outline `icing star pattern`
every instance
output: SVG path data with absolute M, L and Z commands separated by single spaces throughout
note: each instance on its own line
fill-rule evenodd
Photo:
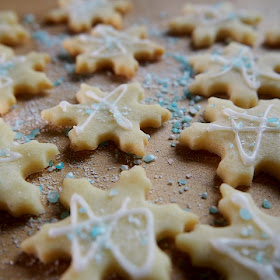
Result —
M 211 46 L 216 41 L 225 40 L 229 38 L 235 41 L 248 45 L 254 45 L 256 38 L 256 33 L 252 27 L 252 26 L 256 25 L 261 21 L 261 17 L 259 15 L 243 10 L 236 10 L 232 4 L 228 2 L 220 3 L 212 5 L 207 5 L 187 4 L 184 9 L 184 15 L 176 18 L 170 22 L 169 27 L 170 32 L 180 35 L 192 35 L 192 42 L 194 46 L 198 48 Z
M 50 59 L 46 53 L 40 53 L 32 52 L 25 56 L 15 56 L 13 51 L 11 48 L 0 45 L 0 114 L 4 114 L 8 112 L 11 107 L 16 103 L 16 95 L 25 94 L 30 94 L 35 95 L 41 93 L 43 90 L 52 88 L 53 86 L 51 82 L 44 73 L 38 72 L 44 70 L 46 66 Z
M 14 12 L 10 11 L 0 11 L 0 43 L 14 46 L 15 45 L 22 44 L 28 37 L 29 39 L 29 34 L 27 30 L 21 25 L 18 22 L 18 18 L 16 14 Z
M 18 216 L 26 214 L 32 214 L 36 215 L 41 214 L 44 210 L 40 202 L 40 192 L 38 187 L 24 180 L 29 175 L 38 172 L 47 167 L 50 160 L 59 153 L 57 147 L 52 144 L 45 144 L 34 141 L 24 144 L 20 144 L 13 142 L 15 134 L 4 122 L 2 118 L 0 118 L 0 198 L 0 209 L 7 211 L 14 216 Z
M 235 187 L 239 185 L 251 185 L 254 173 L 263 170 L 280 179 L 279 175 L 280 165 L 278 148 L 279 144 L 280 123 L 279 118 L 280 101 L 276 99 L 268 101 L 260 101 L 256 107 L 245 110 L 235 106 L 231 101 L 224 100 L 216 98 L 210 98 L 205 113 L 205 120 L 212 123 L 208 124 L 196 123 L 182 132 L 180 136 L 179 141 L 194 150 L 205 149 L 220 156 L 222 160 L 218 166 L 217 173 L 223 181 Z M 264 169 L 264 161 L 270 163 L 270 169 Z
M 23 242 L 22 247 L 25 252 L 36 255 L 44 262 L 55 260 L 58 255 L 68 257 L 72 256 L 72 264 L 61 279 L 93 279 L 100 280 L 110 271 L 118 271 L 123 275 L 127 275 L 132 279 L 170 279 L 171 261 L 159 248 L 156 242 L 159 238 L 174 237 L 185 230 L 190 230 L 195 226 L 197 219 L 195 215 L 184 211 L 174 204 L 160 206 L 154 205 L 145 201 L 145 195 L 149 192 L 151 184 L 142 167 L 135 167 L 130 170 L 122 172 L 118 181 L 110 191 L 104 191 L 92 186 L 86 179 L 64 179 L 63 190 L 60 197 L 64 206 L 71 209 L 71 216 L 60 222 L 55 224 L 43 226 L 39 233 Z
M 123 84 L 111 92 L 106 94 L 97 88 L 82 84 L 80 91 L 76 94 L 77 100 L 81 104 L 73 105 L 63 100 L 58 106 L 42 111 L 42 117 L 55 125 L 68 126 L 73 126 L 73 129 L 69 132 L 69 136 L 71 143 L 71 148 L 76 151 L 85 150 L 95 150 L 101 142 L 110 140 L 114 141 L 122 151 L 140 156 L 145 156 L 145 147 L 148 143 L 147 136 L 140 128 L 149 127 L 160 127 L 162 123 L 170 119 L 171 113 L 158 105 L 145 105 L 138 102 L 144 99 L 144 92 L 141 86 L 137 82 L 132 84 Z
M 176 240 L 176 245 L 182 250 L 190 254 L 193 264 L 197 266 L 204 266 L 214 268 L 226 276 L 227 279 L 234 280 L 244 279 L 249 280 L 263 280 L 267 279 L 276 280 L 280 280 L 280 248 L 279 243 L 280 233 L 279 218 L 273 217 L 263 213 L 254 203 L 250 195 L 233 189 L 230 185 L 223 184 L 220 188 L 223 197 L 219 204 L 219 209 L 229 223 L 229 225 L 221 228 L 216 228 L 206 225 L 198 225 L 193 232 L 186 234 L 179 234 Z
M 257 58 L 252 52 L 251 48 L 237 43 L 232 43 L 225 48 L 222 54 L 217 53 L 198 55 L 190 58 L 190 63 L 194 68 L 195 71 L 199 73 L 191 84 L 189 89 L 191 93 L 198 94 L 208 97 L 218 93 L 227 93 L 232 101 L 238 106 L 244 108 L 249 108 L 257 105 L 258 101 L 258 93 L 264 95 L 272 97 L 280 97 L 280 75 L 274 71 L 280 64 L 280 55 L 276 53 L 265 54 Z
M 81 32 L 90 30 L 91 27 L 97 23 L 109 24 L 119 29 L 122 25 L 122 15 L 130 10 L 131 4 L 129 0 L 58 0 L 59 8 L 52 10 L 47 16 L 47 21 L 55 23 L 68 22 L 69 29 L 75 32 Z
M 139 65 L 137 61 L 139 59 L 143 60 L 154 61 L 163 55 L 165 49 L 145 38 L 147 37 L 145 28 L 141 27 L 135 27 L 131 28 L 126 31 L 117 31 L 112 27 L 104 25 L 99 25 L 93 29 L 90 35 L 82 34 L 73 38 L 67 39 L 63 42 L 64 48 L 72 55 L 77 56 L 76 73 L 92 73 L 104 68 L 111 68 L 115 74 L 131 78 L 137 70 Z

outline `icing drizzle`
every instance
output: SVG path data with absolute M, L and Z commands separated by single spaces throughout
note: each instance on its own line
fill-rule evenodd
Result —
M 239 51 L 237 55 L 231 58 L 227 58 L 219 54 L 213 54 L 211 58 L 212 61 L 217 63 L 222 64 L 222 69 L 220 72 L 212 74 L 212 77 L 218 77 L 223 75 L 234 69 L 241 72 L 243 78 L 247 85 L 251 88 L 255 90 L 259 88 L 261 84 L 258 80 L 259 75 L 267 77 L 273 79 L 280 80 L 280 75 L 276 73 L 270 73 L 259 70 L 255 62 L 256 59 L 252 52 L 250 47 L 244 46 Z
M 129 35 L 124 32 L 116 31 L 113 27 L 109 26 L 99 25 L 94 29 L 94 33 L 98 36 L 94 37 L 89 35 L 82 34 L 77 37 L 83 42 L 90 42 L 95 43 L 100 45 L 100 47 L 90 52 L 90 56 L 93 57 L 105 58 L 112 57 L 120 55 L 124 55 L 128 53 L 127 46 L 135 44 L 146 45 L 151 43 L 149 40 L 145 39 L 138 38 L 134 36 Z
M 86 96 L 98 102 L 91 105 L 90 110 L 91 112 L 87 119 L 84 122 L 84 123 L 78 126 L 74 126 L 73 129 L 74 128 L 77 134 L 79 134 L 83 132 L 85 128 L 90 122 L 94 117 L 98 111 L 103 110 L 108 110 L 112 115 L 118 124 L 120 126 L 125 129 L 130 130 L 134 127 L 131 121 L 124 117 L 117 107 L 117 104 L 121 99 L 127 91 L 127 85 L 121 85 L 111 92 L 106 95 L 105 97 L 101 98 L 91 91 L 89 91 L 85 92 Z M 62 108 L 63 112 L 67 112 L 67 107 L 72 104 L 65 101 L 63 101 L 58 105 Z M 111 103 L 107 100 L 117 94 L 119 94 L 115 101 Z
M 210 241 L 214 248 L 219 251 L 226 254 L 240 264 L 257 273 L 261 279 L 266 280 L 264 279 L 279 280 L 280 278 L 276 270 L 280 271 L 280 235 L 275 232 L 255 214 L 247 197 L 238 191 L 231 196 L 231 201 L 242 209 L 247 209 L 251 215 L 250 221 L 253 221 L 257 227 L 261 232 L 262 238 L 252 238 L 254 231 L 252 226 L 252 234 L 250 240 L 248 237 L 243 239 L 239 238 L 223 238 L 213 239 Z M 238 252 L 237 248 L 242 249 Z M 271 252 L 272 256 L 268 253 Z M 272 248 L 272 250 L 268 251 Z
M 24 61 L 26 57 L 22 56 L 15 57 L 11 59 L 7 59 L 6 54 L 4 53 L 0 55 L 0 89 L 6 88 L 6 87 L 10 86 L 13 82 L 12 78 L 8 77 L 8 71 L 13 68 L 16 64 Z
M 233 20 L 242 16 L 244 12 L 240 11 L 234 12 L 230 12 L 226 5 L 222 3 L 217 3 L 213 5 L 191 5 L 189 9 L 185 10 L 188 12 L 194 12 L 199 16 L 199 20 L 200 24 L 205 25 L 217 25 L 230 20 Z
M 15 161 L 23 156 L 19 153 L 11 151 L 10 148 L 4 148 L 6 149 L 1 149 L 0 152 L 0 163 L 5 163 Z
M 263 117 L 259 117 L 237 112 L 229 108 L 224 109 L 223 112 L 225 116 L 228 116 L 231 122 L 231 126 L 224 126 L 212 123 L 208 125 L 207 131 L 233 131 L 235 135 L 235 139 L 239 153 L 244 164 L 245 165 L 252 165 L 255 161 L 259 151 L 263 136 L 264 131 L 280 132 L 279 122 L 278 118 L 268 118 L 268 115 L 273 106 L 272 104 L 267 107 Z M 256 132 L 257 136 L 256 141 L 253 152 L 250 156 L 244 151 L 240 137 L 238 132 Z M 244 128 L 242 122 L 239 123 L 235 122 L 239 119 L 244 119 L 250 121 L 254 121 L 259 123 L 259 126 L 245 126 Z
M 48 233 L 50 237 L 54 238 L 67 235 L 71 239 L 72 247 L 72 256 L 74 268 L 77 272 L 85 269 L 93 259 L 101 261 L 97 256 L 105 250 L 109 250 L 123 269 L 133 277 L 145 277 L 150 271 L 153 265 L 155 248 L 154 231 L 154 222 L 152 213 L 146 208 L 141 208 L 127 209 L 127 205 L 131 199 L 127 197 L 120 208 L 115 213 L 103 216 L 96 216 L 87 203 L 80 195 L 74 194 L 71 199 L 70 208 L 71 206 L 71 225 L 58 228 L 51 228 Z M 136 265 L 122 253 L 119 247 L 112 238 L 112 234 L 117 228 L 119 220 L 127 219 L 130 228 L 137 228 L 137 232 L 141 235 L 140 230 L 145 238 L 145 243 L 144 245 L 139 242 L 140 246 L 145 246 L 147 249 L 147 255 L 144 264 L 140 266 Z M 91 243 L 87 252 L 84 256 L 82 253 L 80 243 L 82 237 L 78 234 L 84 231 L 88 232 L 86 236 L 90 236 L 90 230 L 91 232 Z M 78 212 L 85 213 L 88 217 L 88 219 L 78 223 Z M 146 226 L 142 230 L 140 227 L 143 223 L 136 217 L 140 215 L 146 219 Z M 78 211 L 78 204 L 82 207 Z M 127 233 L 129 235 L 129 229 Z
M 109 2 L 106 0 L 71 0 L 70 3 L 67 3 L 67 7 L 66 8 L 70 14 L 73 19 L 81 19 L 81 16 L 85 16 L 85 15 L 93 13 L 98 9 L 102 8 L 107 4 L 108 6 Z

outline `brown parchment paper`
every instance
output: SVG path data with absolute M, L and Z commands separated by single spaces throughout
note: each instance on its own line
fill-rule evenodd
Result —
M 95 185 L 105 189 L 110 187 L 120 173 L 120 166 L 127 163 L 130 167 L 134 165 L 134 159 L 119 151 L 114 144 L 104 147 L 100 147 L 95 151 L 74 153 L 69 147 L 69 140 L 65 135 L 64 129 L 56 128 L 46 124 L 40 117 L 40 112 L 44 109 L 57 105 L 61 100 L 66 100 L 72 103 L 76 103 L 75 96 L 81 82 L 85 82 L 92 85 L 98 85 L 104 90 L 110 90 L 127 80 L 115 77 L 109 72 L 100 72 L 96 74 L 76 77 L 68 74 L 63 66 L 64 61 L 56 57 L 63 50 L 59 44 L 48 46 L 32 39 L 24 45 L 15 49 L 17 54 L 23 54 L 32 50 L 48 52 L 52 58 L 52 62 L 47 69 L 47 73 L 53 82 L 63 76 L 62 84 L 47 92 L 37 97 L 18 97 L 18 107 L 14 109 L 4 116 L 4 120 L 14 127 L 16 120 L 24 120 L 19 131 L 25 134 L 29 133 L 35 128 L 40 128 L 41 134 L 35 138 L 41 142 L 50 142 L 56 144 L 60 151 L 60 155 L 54 160 L 55 164 L 63 162 L 65 167 L 60 171 L 44 171 L 29 177 L 28 180 L 36 185 L 43 185 L 42 200 L 47 212 L 39 217 L 26 216 L 19 218 L 14 218 L 0 211 L 0 280 L 13 279 L 21 280 L 30 279 L 58 279 L 70 263 L 66 261 L 59 261 L 49 264 L 43 264 L 35 258 L 22 253 L 20 249 L 20 243 L 31 234 L 35 234 L 43 223 L 61 219 L 61 214 L 66 210 L 58 203 L 50 204 L 47 199 L 47 193 L 52 190 L 61 191 L 61 184 L 63 179 L 68 172 L 72 171 L 76 177 L 86 177 L 95 181 Z M 171 134 L 172 124 L 168 123 L 159 129 L 148 129 L 144 131 L 152 136 L 146 151 L 157 156 L 157 160 L 149 164 L 141 163 L 146 169 L 147 175 L 153 183 L 153 187 L 149 194 L 148 199 L 156 203 L 176 202 L 183 208 L 189 208 L 198 215 L 201 223 L 210 223 L 218 225 L 222 222 L 220 215 L 209 215 L 209 207 L 217 204 L 220 197 L 218 187 L 222 182 L 216 175 L 216 169 L 220 159 L 215 155 L 202 151 L 196 152 L 182 146 L 171 147 L 172 140 L 167 140 Z M 124 17 L 124 27 L 143 23 L 147 25 L 153 39 L 165 47 L 168 53 L 178 52 L 189 56 L 194 53 L 190 45 L 190 39 L 186 37 L 179 38 L 177 42 L 171 40 L 165 35 L 168 19 L 180 14 L 184 0 L 133 0 L 133 10 Z M 34 24 L 25 24 L 31 32 L 38 29 L 44 30 L 55 36 L 59 34 L 68 32 L 67 25 L 43 25 L 43 17 L 50 8 L 56 7 L 56 0 L 0 0 L 0 9 L 11 9 L 17 11 L 21 18 L 28 13 L 34 14 L 39 25 Z M 172 279 L 219 279 L 223 277 L 210 270 L 192 267 L 188 256 L 175 250 L 172 240 L 160 241 L 160 246 L 171 255 L 173 264 Z M 260 208 L 265 197 L 272 203 L 272 208 L 264 211 L 272 215 L 280 215 L 280 195 L 279 182 L 274 178 L 262 173 L 255 176 L 252 187 L 239 188 L 251 194 Z M 273 26 L 280 25 L 280 7 L 279 0 L 237 0 L 233 2 L 240 8 L 245 8 L 257 10 L 263 13 L 264 18 L 259 28 L 260 36 L 259 44 L 256 48 L 259 53 L 270 51 L 263 48 L 261 44 L 263 32 Z M 163 78 L 182 76 L 179 63 L 167 56 L 160 61 L 152 64 L 142 64 L 133 81 L 143 82 L 148 72 Z M 187 181 L 188 191 L 179 194 L 180 187 L 177 183 L 179 179 L 184 179 L 188 173 L 192 176 Z M 146 97 L 155 97 L 159 90 L 153 89 L 146 89 Z M 201 101 L 202 108 L 196 118 L 197 120 L 203 112 L 206 101 Z M 202 192 L 208 192 L 208 199 L 201 199 Z M 189 101 L 183 100 L 179 105 L 188 107 Z M 214 3 L 215 1 L 193 1 L 197 3 Z M 171 178 L 175 182 L 171 185 L 167 185 Z M 167 95 L 174 96 L 174 92 L 170 91 Z M 182 90 L 175 93 L 182 96 Z M 170 159 L 174 160 L 172 164 L 167 163 Z M 113 275 L 110 279 L 118 277 Z

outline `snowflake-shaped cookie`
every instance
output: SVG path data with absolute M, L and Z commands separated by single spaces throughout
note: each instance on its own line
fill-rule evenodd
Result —
M 126 31 L 116 31 L 113 27 L 104 25 L 99 25 L 91 31 L 91 35 L 82 34 L 73 38 L 66 39 L 63 44 L 64 48 L 72 55 L 77 56 L 77 60 L 76 73 L 92 73 L 100 69 L 111 67 L 115 74 L 124 76 L 130 78 L 133 76 L 138 68 L 138 64 L 137 59 L 153 61 L 159 58 L 164 53 L 164 49 L 160 46 L 146 39 L 146 32 L 144 27 L 135 27 L 131 28 Z
M 40 190 L 34 185 L 24 180 L 29 175 L 38 172 L 47 167 L 50 160 L 59 153 L 57 147 L 52 144 L 44 144 L 34 141 L 24 144 L 19 144 L 13 141 L 15 134 L 10 127 L 5 124 L 2 118 L 0 118 L 0 200 L 0 209 L 7 211 L 14 216 L 19 216 L 25 214 L 33 214 L 37 215 L 43 212 L 43 207 L 40 202 Z
M 97 23 L 109 24 L 119 29 L 122 25 L 122 14 L 126 13 L 131 8 L 131 4 L 129 0 L 58 0 L 59 5 L 60 7 L 51 11 L 47 16 L 47 20 L 51 22 L 57 23 L 64 22 L 68 22 L 69 27 L 72 31 L 77 32 L 81 32 L 89 30 L 91 27 Z
M 207 47 L 211 45 L 216 41 L 225 40 L 229 38 L 235 41 L 249 45 L 254 45 L 257 36 L 252 26 L 256 25 L 260 22 L 261 18 L 259 15 L 243 10 L 236 10 L 231 3 L 227 2 L 222 3 L 217 3 L 213 5 L 209 5 L 187 4 L 184 9 L 184 15 L 176 18 L 171 21 L 169 25 L 170 32 L 180 35 L 188 34 L 192 34 L 192 42 L 195 47 Z
M 69 135 L 71 146 L 75 151 L 88 150 L 95 150 L 99 144 L 105 141 L 110 140 L 114 141 L 120 148 L 123 152 L 132 153 L 141 156 L 145 156 L 145 147 L 148 141 L 147 136 L 140 128 L 149 127 L 160 127 L 162 123 L 168 121 L 171 115 L 169 111 L 157 105 L 145 105 L 138 102 L 144 99 L 144 92 L 141 86 L 137 82 L 132 84 L 124 84 L 118 87 L 110 93 L 104 93 L 98 88 L 83 84 L 76 96 L 80 104 L 74 105 L 63 100 L 58 106 L 42 111 L 42 118 L 56 125 L 67 126 L 74 126 Z
M 258 101 L 258 97 L 257 93 L 274 97 L 280 97 L 280 75 L 275 71 L 280 65 L 280 55 L 277 53 L 264 54 L 258 58 L 253 54 L 251 48 L 241 44 L 236 43 L 232 43 L 225 48 L 222 54 L 216 53 L 193 56 L 189 61 L 196 72 L 201 73 L 195 77 L 194 81 L 189 88 L 191 93 L 198 94 L 208 97 L 215 94 L 227 93 L 232 101 L 238 106 L 245 108 L 249 108 L 257 105 Z
M 43 226 L 39 233 L 23 242 L 22 249 L 29 254 L 34 254 L 44 262 L 52 261 L 60 257 L 72 257 L 72 264 L 61 279 L 91 279 L 102 280 L 104 276 L 112 271 L 117 271 L 131 279 L 170 279 L 171 261 L 157 246 L 157 240 L 169 237 L 173 238 L 179 233 L 193 229 L 197 221 L 196 216 L 181 209 L 175 204 L 160 206 L 145 201 L 145 195 L 149 192 L 151 184 L 142 167 L 135 167 L 128 171 L 122 171 L 119 180 L 110 191 L 104 191 L 91 185 L 87 179 L 64 179 L 63 190 L 59 199 L 66 208 L 70 208 L 72 215 L 59 223 Z
M 28 32 L 23 26 L 18 23 L 18 18 L 16 14 L 14 12 L 10 11 L 0 11 L 0 43 L 1 43 L 9 45 L 17 45 L 22 43 L 29 37 L 29 33 Z
M 220 187 L 223 198 L 219 203 L 219 210 L 229 222 L 228 226 L 216 228 L 206 225 L 198 225 L 193 232 L 185 234 L 178 235 L 176 239 L 176 245 L 182 250 L 189 253 L 194 265 L 214 268 L 231 280 L 280 280 L 280 231 L 279 218 L 273 217 L 263 213 L 254 203 L 250 195 L 236 190 L 225 184 Z
M 280 32 L 279 28 L 272 28 L 266 33 L 265 38 L 265 45 L 269 46 L 270 47 L 280 47 Z
M 43 90 L 52 88 L 53 86 L 51 82 L 44 73 L 38 72 L 45 69 L 46 65 L 50 60 L 49 56 L 45 53 L 40 53 L 32 52 L 25 56 L 15 56 L 13 51 L 11 48 L 0 45 L 0 114 L 4 114 L 8 112 L 11 107 L 17 102 L 15 96 L 21 94 L 33 94 L 31 95 L 39 94 Z
M 267 101 L 261 100 L 257 106 L 253 108 L 245 110 L 237 107 L 230 101 L 211 97 L 208 102 L 208 105 L 205 112 L 205 120 L 211 122 L 210 124 L 196 123 L 182 132 L 179 139 L 181 143 L 187 145 L 193 150 L 204 149 L 219 155 L 222 160 L 219 165 L 216 173 L 222 178 L 223 182 L 227 183 L 235 187 L 239 185 L 250 185 L 255 172 L 262 170 L 280 179 L 280 151 L 279 147 L 280 143 L 280 99 L 275 99 Z

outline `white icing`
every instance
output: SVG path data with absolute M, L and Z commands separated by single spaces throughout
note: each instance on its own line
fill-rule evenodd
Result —
M 264 131 L 280 132 L 280 126 L 273 127 L 266 125 L 269 123 L 268 119 L 268 115 L 273 106 L 271 103 L 267 108 L 263 117 L 260 117 L 249 115 L 246 113 L 240 113 L 233 110 L 229 108 L 223 110 L 224 115 L 228 116 L 231 122 L 231 126 L 224 126 L 216 124 L 209 124 L 207 131 L 233 131 L 235 135 L 235 139 L 236 143 L 240 156 L 242 160 L 245 165 L 250 165 L 254 164 L 259 151 L 263 136 Z M 239 134 L 239 132 L 256 132 L 257 135 L 256 140 L 256 144 L 254 145 L 254 149 L 251 155 L 248 154 L 244 151 Z M 255 127 L 256 126 L 251 126 L 241 127 L 235 122 L 239 119 L 244 119 L 250 121 L 254 121 L 259 122 L 259 126 Z
M 253 54 L 252 53 L 250 48 L 246 46 L 247 47 L 242 47 L 239 51 L 237 55 L 229 59 L 224 56 L 217 54 L 212 55 L 212 61 L 217 63 L 222 64 L 224 69 L 220 72 L 216 73 L 211 76 L 216 77 L 218 77 L 225 74 L 233 69 L 240 71 L 245 81 L 250 88 L 255 89 L 259 88 L 261 82 L 257 81 L 258 71 L 257 67 L 255 63 L 255 58 Z
M 239 51 L 237 55 L 231 58 L 226 57 L 218 54 L 213 54 L 211 58 L 212 61 L 221 64 L 223 69 L 219 72 L 211 75 L 214 77 L 218 77 L 223 75 L 227 73 L 233 69 L 241 72 L 242 76 L 249 87 L 256 90 L 261 86 L 260 82 L 257 77 L 262 76 L 276 80 L 280 81 L 280 75 L 276 73 L 270 72 L 261 71 L 258 67 L 255 62 L 256 59 L 252 52 L 251 48 L 244 46 Z
M 106 95 L 105 97 L 101 98 L 91 91 L 86 91 L 86 96 L 98 102 L 99 103 L 94 103 L 91 108 L 92 112 L 85 121 L 81 125 L 73 127 L 78 135 L 83 132 L 85 128 L 90 122 L 94 117 L 98 111 L 103 110 L 108 110 L 112 115 L 115 120 L 118 124 L 120 126 L 125 129 L 130 130 L 134 127 L 131 121 L 124 117 L 118 109 L 117 104 L 121 99 L 123 97 L 127 90 L 127 85 L 121 85 L 111 92 Z M 69 102 L 63 101 L 64 103 L 61 102 L 59 106 L 61 107 L 64 112 L 66 111 L 68 106 L 69 106 Z M 117 98 L 114 102 L 111 103 L 107 100 L 116 94 L 119 94 Z
M 220 24 L 230 20 L 233 20 L 237 18 L 240 18 L 243 13 L 244 12 L 239 11 L 233 12 L 230 11 L 227 6 L 222 3 L 216 3 L 218 4 L 210 5 L 205 4 L 207 5 L 201 4 L 203 5 L 190 5 L 186 10 L 186 12 L 196 13 L 194 14 L 198 15 L 198 19 L 199 23 L 203 25 L 212 26 Z
M 64 113 L 65 112 L 67 111 L 67 107 L 71 105 L 69 102 L 65 101 L 61 101 L 59 105 Z
M 267 280 L 267 279 L 274 280 L 279 280 L 280 278 L 276 271 L 280 269 L 280 235 L 272 230 L 267 224 L 260 219 L 260 217 L 255 214 L 247 197 L 243 193 L 237 192 L 232 195 L 231 199 L 233 203 L 237 205 L 241 208 L 245 208 L 249 210 L 252 217 L 251 221 L 255 223 L 261 231 L 262 233 L 266 235 L 266 239 L 244 238 L 243 239 L 237 238 L 221 238 L 213 239 L 210 241 L 214 248 L 219 251 L 227 255 L 233 259 L 238 263 L 243 266 L 253 271 L 259 275 L 260 279 Z M 260 252 L 264 252 L 266 248 L 272 247 L 273 249 L 271 259 L 265 262 L 258 262 L 247 256 L 243 253 L 235 249 L 235 247 L 243 247 L 247 251 L 247 255 L 250 255 L 248 249 L 251 248 L 259 250 Z
M 116 30 L 110 26 L 98 25 L 94 30 L 96 36 L 85 35 L 83 34 L 78 37 L 82 42 L 91 42 L 100 45 L 100 47 L 92 51 L 90 54 L 91 57 L 106 58 L 121 55 L 127 54 L 127 46 L 136 44 L 145 45 L 151 44 L 150 40 L 138 38 L 125 33 L 126 32 L 121 32 Z
M 100 250 L 109 250 L 123 269 L 134 278 L 146 277 L 153 267 L 155 249 L 154 230 L 154 222 L 152 213 L 146 208 L 141 208 L 127 209 L 127 205 L 131 199 L 126 198 L 120 209 L 115 212 L 115 213 L 103 216 L 96 216 L 87 203 L 80 195 L 74 194 L 71 199 L 70 208 L 71 206 L 71 225 L 63 227 L 51 228 L 48 233 L 50 237 L 55 238 L 60 236 L 71 235 L 73 267 L 77 272 L 86 269 L 89 264 L 96 256 Z M 147 239 L 147 243 L 145 246 L 147 249 L 147 258 L 142 266 L 137 266 L 129 259 L 123 255 L 117 244 L 115 244 L 111 237 L 113 231 L 115 231 L 118 225 L 119 219 L 127 218 L 129 224 L 129 217 L 134 216 L 135 215 L 140 215 L 146 218 L 146 227 L 143 231 Z M 90 231 L 91 227 L 102 224 L 100 225 L 106 225 L 106 229 L 102 232 L 101 236 L 91 241 L 88 251 L 84 256 L 81 252 L 81 247 L 79 243 L 79 238 L 76 233 L 78 230 L 79 232 L 83 229 Z M 88 216 L 88 220 L 78 222 L 78 203 Z M 128 244 L 129 246 L 133 246 L 133 244 Z M 106 244 L 104 249 L 104 243 Z
M 22 62 L 25 61 L 25 57 L 23 56 L 19 56 L 8 59 L 5 53 L 2 53 L 0 56 L 0 90 L 9 86 L 13 83 L 13 79 L 7 76 L 7 72 L 17 64 Z
M 15 161 L 23 156 L 19 153 L 11 151 L 10 148 L 4 148 L 6 149 L 1 149 L 0 152 L 0 163 L 6 163 L 10 162 Z

